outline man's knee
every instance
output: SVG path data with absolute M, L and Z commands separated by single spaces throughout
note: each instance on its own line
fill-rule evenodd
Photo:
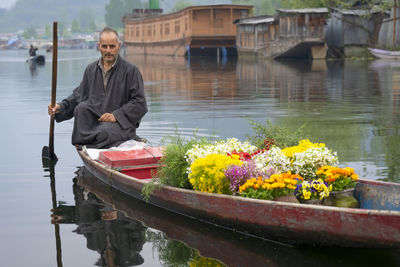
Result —
M 84 114 L 88 112 L 89 110 L 89 104 L 88 106 L 87 102 L 82 102 L 80 103 L 75 107 L 74 112 L 74 116 L 75 118 L 81 116 L 79 115 Z

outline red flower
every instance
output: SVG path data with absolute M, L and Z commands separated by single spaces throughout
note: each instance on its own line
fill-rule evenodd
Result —
M 233 151 L 231 152 L 233 153 L 227 153 L 228 156 L 237 155 L 239 155 L 241 161 L 246 161 L 251 159 L 252 157 L 253 156 L 246 152 L 238 152 L 235 150 Z
M 274 143 L 274 139 L 270 138 L 266 138 L 265 140 L 264 138 L 264 145 L 266 149 L 267 150 L 271 149 L 270 148 Z

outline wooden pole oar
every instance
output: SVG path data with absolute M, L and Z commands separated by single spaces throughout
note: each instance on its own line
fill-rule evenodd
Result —
M 56 97 L 57 74 L 57 64 L 58 58 L 57 60 L 58 52 L 58 41 L 57 26 L 57 22 L 53 22 L 53 49 L 52 54 L 53 52 L 52 59 L 52 81 L 51 102 L 51 106 L 55 107 Z M 57 157 L 54 152 L 54 116 L 51 116 L 50 121 L 49 144 L 49 146 L 44 146 L 42 150 L 42 158 L 45 158 L 52 161 L 58 161 Z

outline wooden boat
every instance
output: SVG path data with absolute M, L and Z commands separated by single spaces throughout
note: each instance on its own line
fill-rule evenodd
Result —
M 363 249 L 339 247 L 327 250 L 323 247 L 294 247 L 232 232 L 231 230 L 221 228 L 147 204 L 145 202 L 120 193 L 99 180 L 88 172 L 86 168 L 80 168 L 74 181 L 82 189 L 74 191 L 76 206 L 72 206 L 74 211 L 81 210 L 79 201 L 85 197 L 77 197 L 78 191 L 93 193 L 101 200 L 111 205 L 113 209 L 120 212 L 117 220 L 123 220 L 124 225 L 132 225 L 138 220 L 145 226 L 163 232 L 171 240 L 177 240 L 200 252 L 201 256 L 218 260 L 228 266 L 290 266 L 300 263 L 307 266 L 316 266 L 321 265 L 321 259 L 330 266 L 346 265 L 350 266 L 363 265 L 370 265 L 378 259 L 381 266 L 393 266 L 395 261 L 400 264 L 398 249 Z M 90 228 L 95 229 L 103 222 L 99 221 L 94 222 L 95 227 L 91 227 L 88 221 L 84 220 L 83 224 Z M 71 213 L 65 212 L 61 217 L 66 218 Z M 350 257 L 343 257 L 339 255 L 353 255 Z M 93 205 L 101 209 L 103 205 Z M 90 199 L 84 201 L 94 201 Z
M 396 60 L 400 59 L 400 51 L 393 51 L 385 50 L 374 48 L 368 48 L 371 53 L 372 54 L 376 57 L 382 59 L 392 60 Z
M 38 56 L 29 57 L 29 61 L 30 63 L 34 63 L 40 65 L 46 64 L 45 63 L 45 56 L 43 55 L 36 55 Z
M 360 208 L 343 208 L 262 200 L 226 195 L 208 193 L 166 186 L 160 188 L 154 191 L 148 202 L 153 205 L 209 223 L 250 235 L 291 244 L 307 244 L 325 246 L 367 247 L 400 247 L 400 184 L 376 181 L 360 180 L 355 190 L 355 196 L 360 204 Z M 143 199 L 142 188 L 150 180 L 136 178 L 122 172 L 123 168 L 118 170 L 90 157 L 85 150 L 77 150 L 89 172 L 108 185 L 124 193 L 139 199 Z

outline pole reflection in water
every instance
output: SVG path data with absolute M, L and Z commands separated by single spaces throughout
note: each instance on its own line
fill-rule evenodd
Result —
M 50 184 L 52 200 L 51 219 L 51 223 L 54 224 L 54 229 L 56 245 L 56 253 L 57 265 L 58 267 L 62 267 L 63 266 L 62 261 L 62 256 L 61 243 L 59 219 L 57 215 L 58 210 L 57 203 L 56 193 L 55 176 L 55 167 L 56 161 L 53 161 L 42 158 L 43 162 L 43 167 L 46 172 L 49 172 Z

